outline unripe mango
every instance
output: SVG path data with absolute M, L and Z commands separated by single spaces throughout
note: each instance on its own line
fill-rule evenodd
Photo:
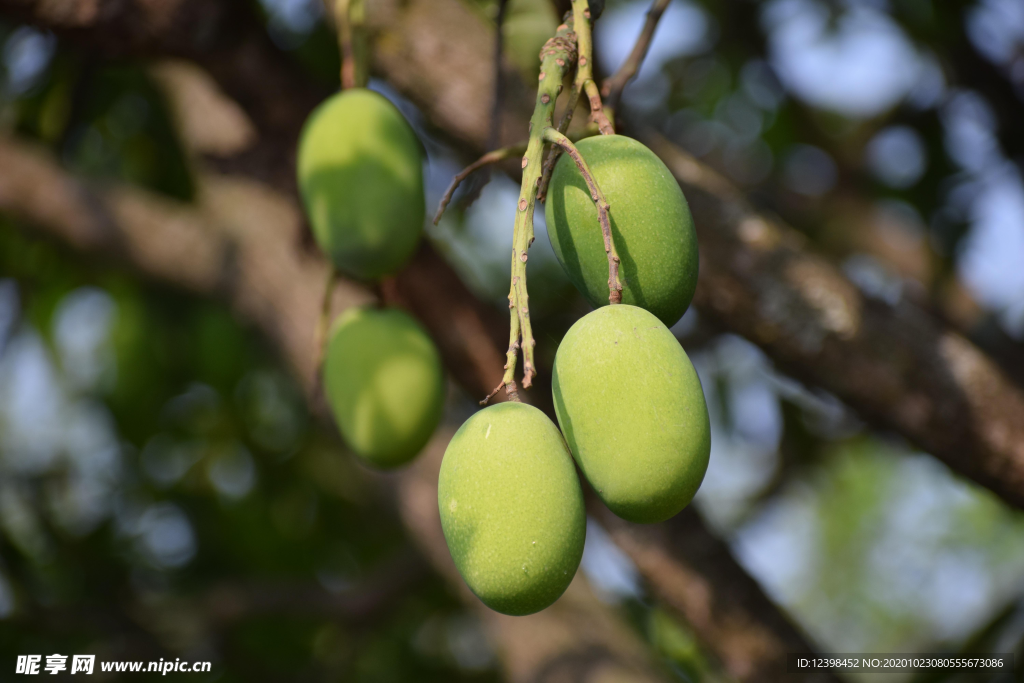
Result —
M 525 615 L 540 611 L 555 601 L 567 589 L 581 561 L 586 533 L 586 519 L 581 487 L 570 456 L 556 426 L 539 409 L 520 403 L 511 402 L 493 405 L 471 416 L 453 436 L 442 461 L 438 486 L 438 503 L 444 534 L 455 564 L 471 590 L 491 609 L 509 615 Z
M 382 95 L 366 89 L 350 89 L 330 97 L 311 114 L 302 132 L 298 150 L 298 182 L 313 234 L 319 246 L 341 272 L 360 279 L 373 280 L 398 271 L 415 251 L 423 228 L 425 208 L 421 146 L 415 134 L 400 112 Z
M 408 314 L 395 309 L 353 308 L 342 315 L 333 328 L 324 360 L 323 375 L 325 392 L 341 434 L 354 452 L 369 464 L 381 468 L 391 468 L 407 463 L 421 451 L 438 425 L 444 408 L 445 382 L 441 358 L 432 340 Z
M 625 136 L 603 135 L 580 140 L 576 145 L 609 204 L 612 234 L 621 263 L 622 303 L 646 308 L 669 327 L 680 319 L 692 300 L 696 288 L 698 271 L 698 248 L 692 218 L 685 198 L 677 182 L 663 162 L 643 144 Z M 569 156 L 563 154 L 556 165 L 549 187 L 545 210 L 549 239 L 558 259 L 569 278 L 595 308 L 608 303 L 608 262 L 595 204 L 577 167 Z
M 574 323 L 558 347 L 552 375 L 554 403 L 558 422 L 573 455 L 590 484 L 612 512 L 629 521 L 645 523 L 661 522 L 675 515 L 690 502 L 703 480 L 710 454 L 710 422 L 700 380 L 681 345 L 663 323 L 647 310 L 627 305 L 613 305 L 597 309 Z

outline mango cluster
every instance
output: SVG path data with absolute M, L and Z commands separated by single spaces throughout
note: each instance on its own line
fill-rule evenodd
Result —
M 594 203 L 573 162 L 564 155 L 556 165 L 545 204 L 550 242 L 569 278 L 597 309 L 575 322 L 560 343 L 553 367 L 553 398 L 558 427 L 538 409 L 519 403 L 496 404 L 475 414 L 457 431 L 444 456 L 438 487 L 438 503 L 444 534 L 456 565 L 471 590 L 492 609 L 510 615 L 525 615 L 547 607 L 567 589 L 582 558 L 586 521 L 581 485 L 572 464 L 573 459 L 599 498 L 617 515 L 632 522 L 657 523 L 674 516 L 691 501 L 706 473 L 710 451 L 710 422 L 701 383 L 687 355 L 668 327 L 680 319 L 695 294 L 698 267 L 696 237 L 686 200 L 667 168 L 649 149 L 631 138 L 611 135 L 585 139 L 577 145 L 611 207 L 612 229 L 624 274 L 623 304 L 608 306 L 608 263 Z
M 314 238 L 337 271 L 358 280 L 373 282 L 397 273 L 413 255 L 421 238 L 425 212 L 422 148 L 418 138 L 398 109 L 379 93 L 355 87 L 332 96 L 313 111 L 302 130 L 297 159 L 298 184 Z M 339 430 L 352 450 L 367 463 L 380 468 L 392 468 L 407 463 L 419 453 L 439 423 L 444 404 L 445 382 L 440 355 L 430 337 L 412 317 L 397 309 L 366 307 L 347 311 L 331 328 L 323 365 L 323 386 Z

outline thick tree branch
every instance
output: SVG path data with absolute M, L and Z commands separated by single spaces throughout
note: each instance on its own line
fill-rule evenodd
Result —
M 211 176 L 202 182 L 197 206 L 187 206 L 135 188 L 89 185 L 65 173 L 43 149 L 9 139 L 0 139 L 0 208 L 81 251 L 126 262 L 144 274 L 200 294 L 228 297 L 239 312 L 269 335 L 300 377 L 312 377 L 314 323 L 327 270 L 325 261 L 296 248 L 294 237 L 301 219 L 296 205 L 255 182 Z M 334 299 L 339 308 L 373 300 L 369 293 L 343 281 Z
M 1024 508 L 1024 396 L 978 348 L 906 299 L 894 305 L 865 297 L 834 266 L 809 252 L 797 232 L 759 214 L 727 182 L 662 138 L 649 135 L 646 142 L 667 164 L 685 190 L 697 223 L 701 255 L 700 278 L 695 302 L 703 314 L 760 345 L 786 372 L 837 395 L 873 424 L 896 431 L 965 476 L 992 490 L 1011 505 Z
M 757 214 L 731 184 L 666 141 L 648 139 L 648 144 L 667 162 L 690 199 L 701 249 L 701 277 L 695 302 L 699 309 L 727 328 L 757 342 L 784 370 L 834 393 L 875 424 L 896 431 L 965 476 L 991 489 L 1011 505 L 1024 508 L 1024 397 L 975 346 L 912 303 L 904 300 L 894 307 L 864 297 L 836 267 L 809 252 L 796 231 Z M 416 98 L 427 118 L 445 130 L 458 131 L 460 122 L 432 104 L 440 96 Z M 429 62 L 420 61 L 389 65 L 405 79 L 438 81 Z M 467 128 L 461 131 L 479 149 L 487 139 Z M 447 88 L 484 88 L 469 83 L 471 72 Z M 439 31 L 473 32 L 473 27 L 435 27 Z
M 658 598 L 682 615 L 702 641 L 718 643 L 716 650 L 727 673 L 737 681 L 787 681 L 786 658 L 787 653 L 808 652 L 807 640 L 773 606 L 760 587 L 733 559 L 728 547 L 710 533 L 693 508 L 688 508 L 668 522 L 655 525 L 637 525 L 624 522 L 593 498 L 588 507 L 600 520 L 620 548 L 630 556 Z M 830 672 L 809 673 L 803 680 L 824 682 L 836 680 Z M 724 584 L 731 586 L 727 592 L 719 588 Z

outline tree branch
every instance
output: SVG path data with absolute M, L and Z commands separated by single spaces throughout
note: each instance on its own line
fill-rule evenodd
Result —
M 646 15 L 645 23 L 630 54 L 615 74 L 607 78 L 602 84 L 601 93 L 606 100 L 606 105 L 613 109 L 617 106 L 623 90 L 630 80 L 634 78 L 647 54 L 659 21 L 662 15 L 668 6 L 670 0 L 654 0 Z
M 669 521 L 654 525 L 638 525 L 624 522 L 592 498 L 588 508 L 603 524 L 615 542 L 633 561 L 657 597 L 685 618 L 701 641 L 716 644 L 714 649 L 728 675 L 739 681 L 756 682 L 781 681 L 798 675 L 787 673 L 787 653 L 809 652 L 808 642 L 772 604 L 758 584 L 734 561 L 727 545 L 710 533 L 697 513 L 691 506 Z M 830 671 L 805 674 L 802 680 L 822 682 L 838 680 Z M 721 590 L 721 585 L 728 585 L 730 590 Z
M 978 348 L 906 299 L 894 305 L 865 297 L 831 264 L 807 251 L 801 237 L 793 230 L 758 214 L 729 183 L 659 136 L 649 135 L 644 141 L 664 160 L 685 190 L 697 226 L 702 264 L 695 303 L 712 320 L 760 345 L 783 370 L 804 381 L 830 391 L 879 428 L 896 431 L 961 474 L 986 487 L 1017 508 L 1024 508 L 1024 395 Z

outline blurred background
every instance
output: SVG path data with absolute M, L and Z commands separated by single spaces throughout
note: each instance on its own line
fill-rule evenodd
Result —
M 100 659 L 185 659 L 214 661 L 212 674 L 189 674 L 190 681 L 497 681 L 516 678 L 480 611 L 425 558 L 389 487 L 348 454 L 332 426 L 308 407 L 302 381 L 261 328 L 220 299 L 188 292 L 46 235 L 22 217 L 0 212 L 0 667 L 12 667 L 18 653 L 95 653 Z M 622 117 L 657 130 L 739 186 L 757 207 L 794 227 L 868 297 L 893 302 L 908 297 L 985 350 L 1019 386 L 1024 382 L 1024 4 L 1017 0 L 672 0 L 637 79 L 623 92 Z M 815 648 L 825 652 L 1021 652 L 1024 622 L 1024 519 L 1000 500 L 894 434 L 872 430 L 837 398 L 780 373 L 758 347 L 711 324 L 692 309 L 674 329 L 700 373 L 714 426 L 711 466 L 695 505 L 706 524 Z M 132 187 L 182 206 L 200 204 L 202 170 L 167 87 L 182 71 L 153 58 L 112 58 L 7 15 L 0 4 L 0 135 L 43 148 L 68 175 L 106 187 Z M 724 681 L 735 679 L 678 613 L 666 607 L 597 520 L 590 520 L 582 574 L 597 598 L 647 649 L 663 680 Z M 468 184 L 428 238 L 477 297 L 501 313 L 508 285 L 508 249 L 519 181 L 497 170 Z M 326 92 L 335 85 L 338 61 L 335 39 L 319 0 L 263 0 L 250 6 L 273 45 Z M 539 215 L 530 273 L 538 352 L 552 358 L 560 335 L 588 308 L 557 267 Z M 504 26 L 507 78 L 535 83 L 538 49 L 560 21 L 555 2 L 509 0 Z M 395 101 L 418 130 L 428 153 L 428 214 L 471 153 L 426 121 L 397 85 L 376 78 L 371 85 Z M 632 48 L 650 2 L 610 0 L 594 32 L 599 74 L 613 73 Z M 445 431 L 459 425 L 479 399 L 452 380 Z M 483 22 L 494 22 L 497 2 L 464 0 Z

